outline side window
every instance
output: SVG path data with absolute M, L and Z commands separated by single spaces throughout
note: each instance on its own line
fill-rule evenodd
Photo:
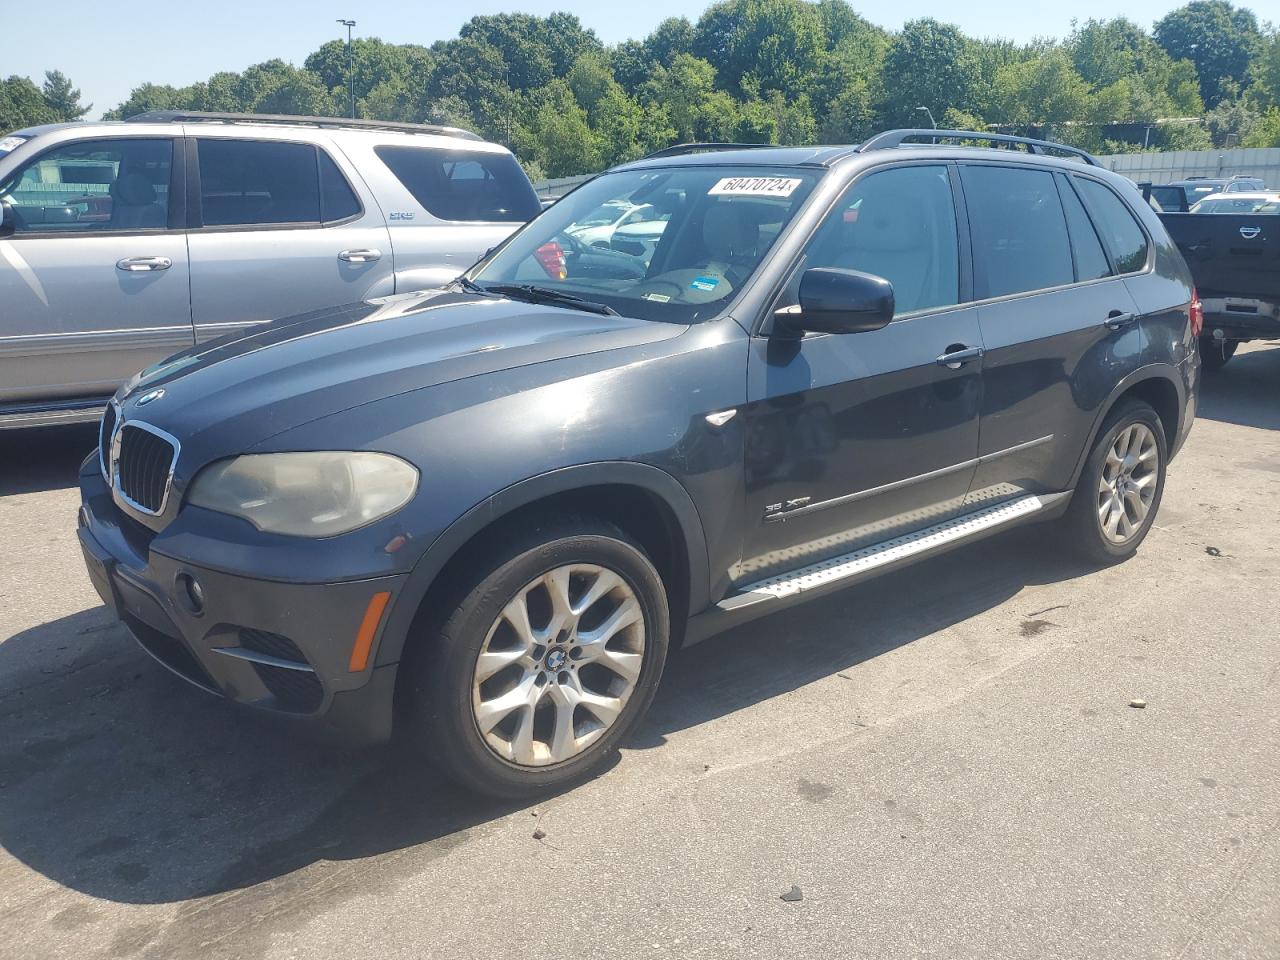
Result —
M 322 219 L 326 224 L 344 220 L 358 215 L 361 211 L 361 204 L 347 180 L 329 154 L 323 149 L 317 149 L 318 157 L 321 195 Z
M 375 147 L 375 153 L 422 207 L 438 219 L 453 221 L 528 221 L 541 212 L 541 207 L 527 177 L 514 157 L 510 153 L 459 149 L 443 149 L 417 146 L 386 145 Z
M 168 206 L 173 148 L 172 139 L 120 139 L 80 141 L 63 145 L 39 156 L 0 186 L 0 197 L 11 204 L 14 216 L 14 234 L 62 232 L 127 232 L 164 229 L 168 222 Z
M 1106 277 L 1112 273 L 1097 233 L 1085 209 L 1066 178 L 1060 176 L 1058 180 L 1061 198 L 1066 216 L 1075 263 L 1077 281 L 1084 281 Z
M 308 144 L 244 140 L 199 139 L 197 148 L 200 172 L 202 217 L 204 226 L 299 224 L 319 224 L 321 220 L 319 179 L 315 148 Z
M 857 270 L 886 278 L 894 285 L 896 315 L 956 304 L 959 300 L 959 255 L 954 203 L 946 165 L 911 165 L 870 174 L 853 185 L 817 230 L 805 262 L 805 267 L 834 267 Z
M 1144 269 L 1148 254 L 1148 244 L 1146 236 L 1126 204 L 1107 187 L 1096 181 L 1081 177 L 1074 177 L 1076 182 L 1110 251 L 1119 273 L 1127 273 Z
M 971 226 L 976 292 L 978 298 L 997 297 L 1073 283 L 1074 272 L 1064 213 L 1051 172 L 1039 170 L 967 164 L 962 171 Z

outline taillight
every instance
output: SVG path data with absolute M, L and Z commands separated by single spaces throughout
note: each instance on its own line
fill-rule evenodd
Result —
M 567 267 L 564 250 L 558 242 L 550 241 L 537 248 L 533 255 L 549 278 L 556 280 L 563 280 L 567 278 Z
M 1190 325 L 1193 336 L 1198 337 L 1201 335 L 1204 324 L 1204 318 L 1203 305 L 1198 295 L 1198 292 L 1193 288 L 1190 306 Z

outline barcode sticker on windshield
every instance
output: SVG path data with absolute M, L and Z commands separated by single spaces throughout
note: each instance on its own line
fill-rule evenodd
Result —
M 722 179 L 708 191 L 709 195 L 748 195 L 782 197 L 789 197 L 801 182 L 799 178 L 757 177 L 731 177 Z

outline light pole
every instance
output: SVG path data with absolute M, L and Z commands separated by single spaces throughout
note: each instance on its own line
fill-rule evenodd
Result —
M 356 105 L 354 89 L 354 58 L 352 38 L 352 30 L 357 22 L 349 19 L 336 19 L 338 23 L 346 26 L 348 35 L 347 42 L 350 103 L 351 117 L 356 119 Z
M 923 105 L 915 108 L 917 112 L 925 112 L 929 118 L 932 128 L 936 130 L 937 126 L 936 122 L 929 108 Z

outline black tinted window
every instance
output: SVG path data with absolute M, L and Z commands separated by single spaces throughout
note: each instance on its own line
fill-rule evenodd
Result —
M 322 206 L 322 215 L 324 222 L 331 223 L 352 217 L 361 212 L 360 203 L 348 182 L 333 160 L 325 150 L 318 149 Z
M 1075 179 L 1106 243 L 1119 272 L 1126 273 L 1144 269 L 1147 258 L 1147 243 L 1146 236 L 1125 203 L 1107 187 L 1093 180 L 1077 177 Z
M 820 227 L 806 261 L 806 267 L 836 267 L 861 271 L 886 278 L 894 285 L 896 315 L 958 303 L 958 245 L 954 205 L 946 166 L 907 166 L 872 174 L 855 183 Z
M 12 206 L 15 233 L 160 230 L 167 226 L 172 154 L 172 140 L 123 138 L 70 143 L 51 150 L 22 168 L 21 172 L 0 186 L 0 196 Z
M 1073 283 L 1074 273 L 1064 215 L 1052 174 L 1046 171 L 990 166 L 967 166 L 962 170 L 971 225 L 975 274 L 979 297 L 994 297 Z
M 419 146 L 378 146 L 374 151 L 420 205 L 435 217 L 453 221 L 526 221 L 539 214 L 541 207 L 527 177 L 512 154 L 458 149 L 445 150 Z
M 315 147 L 307 144 L 238 140 L 202 140 L 198 144 L 203 223 L 207 226 L 276 224 L 314 224 L 320 222 L 320 195 Z
M 1111 272 L 1105 253 L 1096 231 L 1087 213 L 1066 178 L 1059 178 L 1060 193 L 1066 215 L 1075 261 L 1077 281 L 1084 281 L 1108 276 Z

